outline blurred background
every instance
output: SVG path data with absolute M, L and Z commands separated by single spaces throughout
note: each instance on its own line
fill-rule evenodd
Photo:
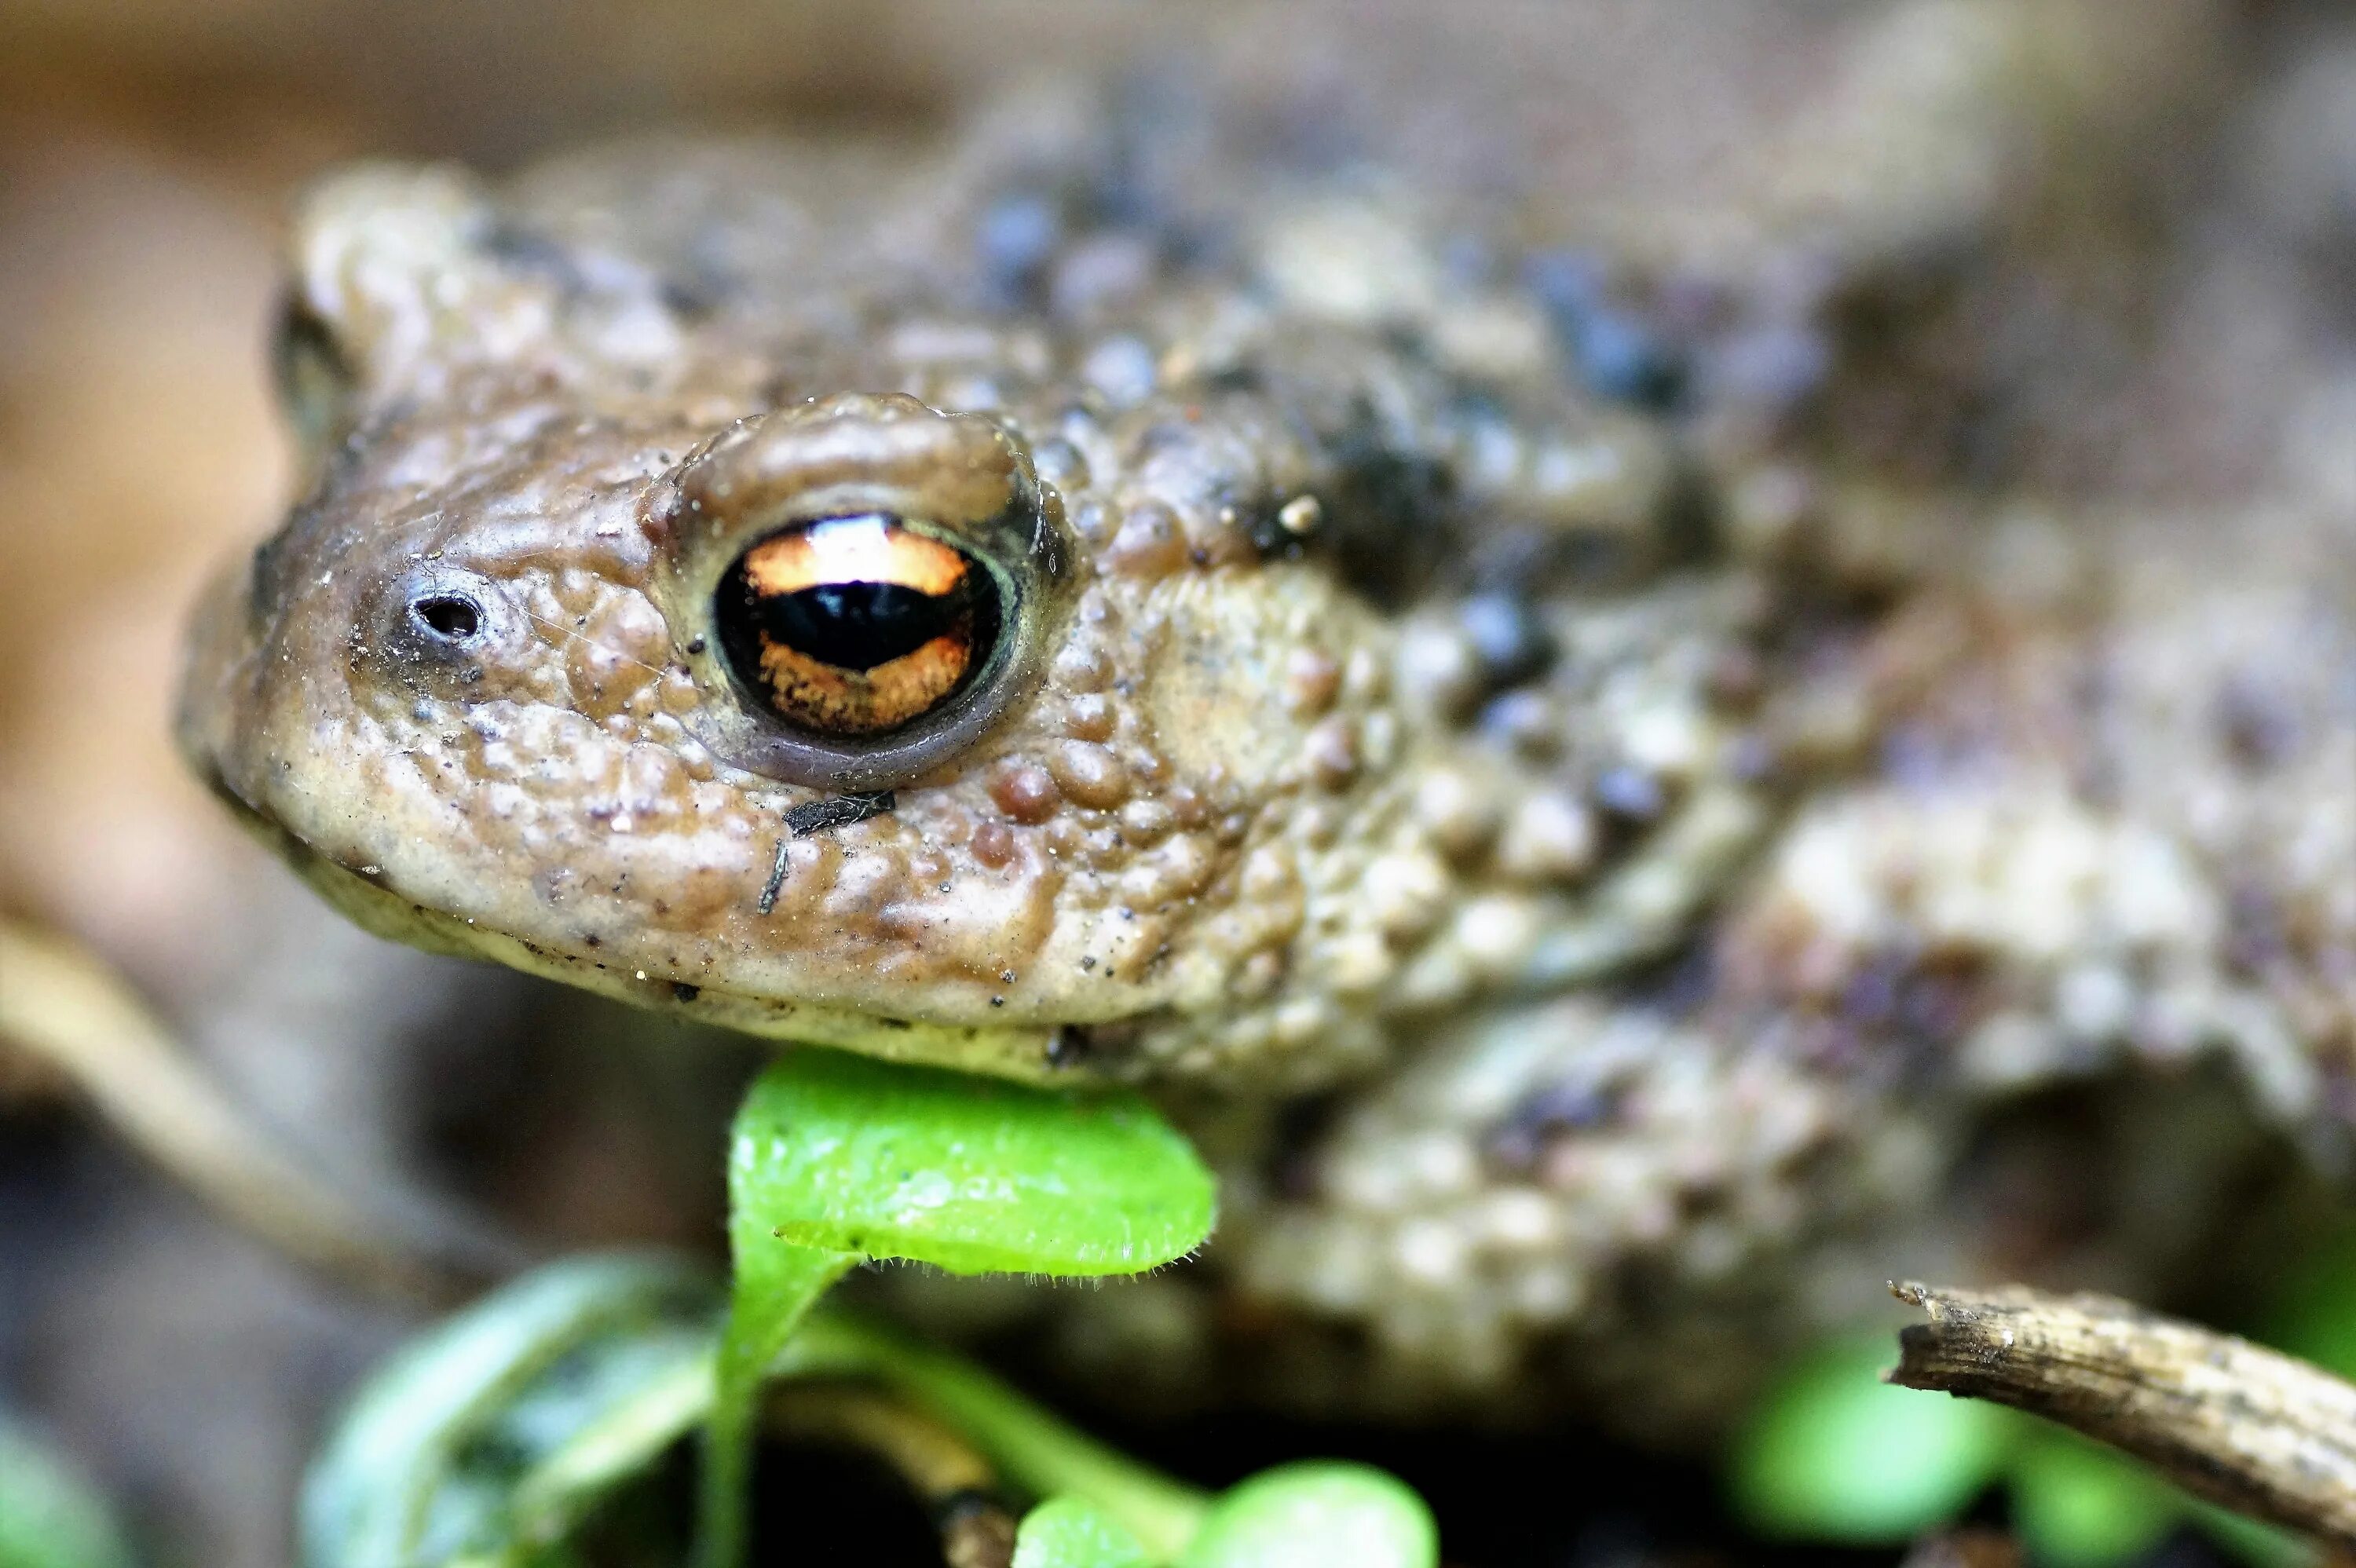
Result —
M 264 362 L 283 212 L 306 178 L 352 157 L 453 158 L 499 170 L 548 147 L 646 125 L 879 124 L 937 131 L 1006 84 L 1042 72 L 1157 69 L 1214 55 L 1427 117 L 1490 99 L 1502 155 L 1553 161 L 1567 197 L 1679 190 L 1707 203 L 1820 87 L 1848 34 L 1883 6 L 1837 0 L 1304 5 L 942 0 L 856 6 L 813 0 L 524 0 L 406 6 L 284 0 L 0 0 L 0 912 L 82 939 L 119 967 L 259 1114 L 353 1188 L 455 1193 L 544 1250 L 622 1239 L 717 1246 L 721 1134 L 750 1053 L 709 1037 L 646 1045 L 652 1024 L 515 976 L 387 947 L 332 919 L 204 798 L 169 748 L 167 702 L 185 616 L 200 582 L 271 528 L 291 471 Z M 36 1068 L 0 1064 L 0 1403 L 30 1419 L 117 1499 L 159 1563 L 266 1565 L 288 1560 L 293 1486 L 332 1400 L 428 1309 L 321 1281 L 214 1218 Z M 2155 340 L 2083 384 L 2119 494 L 2265 491 L 2356 510 L 2356 28 L 2340 5 L 2227 5 L 2232 43 L 2152 147 L 2170 165 L 2131 285 L 2169 302 Z M 1659 1531 L 1714 1527 L 1649 1520 L 1626 1500 L 1535 1524 L 1510 1561 L 1635 1563 Z M 1498 1486 L 1559 1473 L 1566 1458 L 1477 1450 Z M 1702 1483 L 1674 1467 L 1645 1482 L 1666 1499 Z

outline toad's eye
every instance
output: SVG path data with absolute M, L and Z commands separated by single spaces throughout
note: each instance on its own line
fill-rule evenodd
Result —
M 752 415 L 714 436 L 647 491 L 641 522 L 657 549 L 652 592 L 698 695 L 684 719 L 703 744 L 735 767 L 798 785 L 846 792 L 899 787 L 976 750 L 1037 686 L 1070 609 L 1074 578 L 1058 496 L 1039 483 L 1025 451 L 1010 432 L 979 416 L 940 413 L 906 396 L 847 393 Z
M 730 673 L 742 690 L 785 722 L 817 735 L 846 738 L 885 735 L 941 707 L 990 663 L 1002 624 L 998 586 L 991 572 L 957 547 L 913 529 L 890 514 L 826 518 L 765 538 L 745 549 L 721 576 L 712 620 Z

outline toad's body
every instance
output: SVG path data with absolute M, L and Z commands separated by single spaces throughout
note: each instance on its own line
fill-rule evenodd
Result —
M 2185 587 L 2095 529 L 1998 520 L 1922 447 L 1849 436 L 1843 411 L 1965 400 L 1970 355 L 1929 370 L 1842 326 L 1923 255 L 1979 245 L 2050 172 L 1946 153 L 2016 111 L 2006 9 L 1933 5 L 1903 25 L 1954 27 L 1911 159 L 1871 127 L 1815 158 L 1882 151 L 1841 183 L 1799 155 L 1706 237 L 1548 212 L 1538 170 L 1505 191 L 1434 187 L 1180 111 L 1022 110 L 950 152 L 662 144 L 546 166 L 494 191 L 447 170 L 364 169 L 325 187 L 300 223 L 285 360 L 295 410 L 317 438 L 310 493 L 201 622 L 181 723 L 199 766 L 343 908 L 378 929 L 765 1034 L 1036 1079 L 1162 1085 L 1226 1166 L 1227 1218 L 1205 1268 L 1084 1303 L 1092 1353 L 1181 1363 L 1223 1335 L 1277 1356 L 1304 1397 L 1448 1398 L 1649 1370 L 1667 1420 L 1751 1364 L 1692 1350 L 1803 1324 L 1830 1261 L 2077 1267 L 2085 1238 L 2021 1236 L 1986 1204 L 1922 1228 L 1975 1136 L 1979 1165 L 2034 1170 L 2062 1140 L 2019 1127 L 2010 1165 L 1975 1131 L 2060 1079 L 2226 1060 L 2259 1122 L 2321 1127 L 2346 1095 L 2356 969 L 2356 735 L 2345 563 L 2299 525 L 2297 571 Z M 2090 1255 L 2131 1284 L 2203 1235 L 2230 1150 L 2202 1150 L 2173 1224 L 2106 1224 Z M 2104 1169 L 2158 1168 L 2189 1088 L 2114 1138 Z M 2097 80 L 2037 112 L 2104 124 L 2125 112 Z M 1391 1376 L 1359 1385 L 1340 1347 L 1362 1326 Z

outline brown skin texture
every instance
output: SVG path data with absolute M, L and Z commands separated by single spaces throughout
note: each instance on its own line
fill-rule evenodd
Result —
M 2050 331 L 2051 302 L 2143 240 L 2152 126 L 2197 122 L 2233 38 L 2224 8 L 1988 4 L 1904 5 L 1870 23 L 1731 204 L 1563 211 L 1531 177 L 1464 178 L 1483 142 L 1383 137 L 1384 114 L 1314 113 L 1247 75 L 1197 104 L 1029 99 L 937 145 L 643 143 L 541 165 L 496 187 L 450 169 L 358 168 L 313 193 L 294 225 L 288 386 L 316 449 L 305 497 L 199 617 L 180 709 L 182 744 L 207 779 L 341 908 L 378 930 L 766 1035 L 1038 1080 L 1151 1083 L 1221 1167 L 1223 1226 L 1201 1266 L 1059 1303 L 1043 1353 L 1139 1393 L 1272 1396 L 1309 1406 L 1531 1413 L 1570 1395 L 1656 1435 L 1706 1429 L 1851 1279 L 1970 1268 L 2147 1290 L 2175 1277 L 2294 1132 L 2339 1138 L 2356 1038 L 2356 913 L 2333 869 L 2356 856 L 2356 647 L 2347 542 L 2296 495 L 2234 503 L 2233 521 L 2088 496 L 2076 339 Z M 983 564 L 1007 613 L 987 672 L 904 730 L 833 739 L 777 725 L 723 667 L 711 603 L 728 563 L 780 528 L 886 512 Z M 420 607 L 458 595 L 477 612 L 466 636 L 435 635 Z
M 903 325 L 810 342 L 886 305 L 738 292 L 699 314 L 669 303 L 686 285 L 614 258 L 568 266 L 618 282 L 570 293 L 538 230 L 566 215 L 500 208 L 461 176 L 372 170 L 321 191 L 298 234 L 305 308 L 348 377 L 316 492 L 208 613 L 183 707 L 187 745 L 227 794 L 302 845 L 307 869 L 374 923 L 759 1031 L 1000 1072 L 1245 1073 L 1312 1083 L 1380 1053 L 1387 1018 L 1470 996 L 1527 965 L 1548 938 L 1573 939 L 1612 886 L 1698 812 L 1705 859 L 1757 824 L 1751 788 L 1725 779 L 1733 735 L 1702 688 L 1713 654 L 1752 638 L 1772 593 L 1753 562 L 1665 562 L 1675 528 L 1666 434 L 1578 391 L 1530 302 L 1496 288 L 1416 310 L 1508 313 L 1509 372 L 1478 373 L 1383 341 L 1408 325 L 1323 319 L 1176 279 L 1071 324 L 976 312 L 977 281 L 884 254 L 856 268 Z M 975 544 L 1028 589 L 1007 614 L 1008 667 L 929 750 L 850 737 L 798 762 L 722 667 L 708 604 L 727 560 L 777 525 L 873 509 Z M 1603 851 L 1576 791 L 1625 759 L 1593 667 L 1545 656 L 1500 677 L 1479 670 L 1447 604 L 1381 605 L 1355 589 L 1351 552 L 1477 549 L 1505 512 L 1526 531 L 1525 553 L 1617 550 L 1621 580 L 1574 602 L 1536 570 L 1491 597 L 1524 640 L 1605 640 L 1622 690 L 1674 728 L 1660 820 Z M 776 161 L 725 151 L 691 155 L 611 200 L 731 203 Z M 835 792 L 886 787 L 895 810 L 818 837 L 790 837 L 786 815 Z M 914 217 L 854 216 L 835 238 L 847 249 L 899 225 L 972 223 L 919 179 Z M 1512 687 L 1541 739 L 1470 735 L 1478 703 Z M 1551 788 L 1556 843 L 1519 845 L 1497 817 Z M 455 641 L 419 629 L 420 606 L 456 593 L 477 607 L 475 635 Z M 1152 390 L 1092 386 L 1089 357 L 1143 360 Z M 1390 226 L 1365 205 L 1270 221 Z M 786 870 L 772 910 L 758 907 L 782 835 Z M 1438 789 L 1464 796 L 1437 821 L 1415 803 Z M 1446 917 L 1472 906 L 1489 921 L 1469 936 Z M 937 412 L 962 394 L 987 414 Z

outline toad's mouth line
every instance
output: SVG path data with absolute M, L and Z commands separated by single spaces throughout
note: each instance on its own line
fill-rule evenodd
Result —
M 241 823 L 341 914 L 369 933 L 423 951 L 497 964 L 648 1008 L 667 1011 L 761 1038 L 851 1050 L 869 1056 L 1027 1082 L 1073 1085 L 1093 1078 L 1079 1032 L 1055 1025 L 959 1025 L 880 1015 L 832 1005 L 749 995 L 718 987 L 648 976 L 565 954 L 426 907 L 336 861 L 215 780 L 212 786 Z

